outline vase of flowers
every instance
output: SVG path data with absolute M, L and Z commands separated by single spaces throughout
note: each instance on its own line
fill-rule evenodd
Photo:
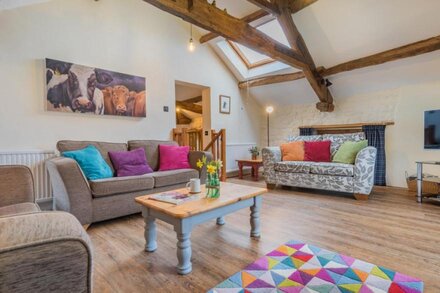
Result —
M 260 152 L 259 148 L 256 146 L 254 146 L 250 148 L 249 149 L 250 154 L 251 152 L 252 160 L 257 160 L 258 156 L 259 156 Z
M 204 155 L 201 160 L 200 158 L 197 163 L 197 167 L 201 169 L 202 169 L 205 165 L 207 169 L 206 190 L 206 197 L 209 198 L 218 198 L 220 195 L 220 183 L 219 172 L 222 166 L 222 161 L 218 160 L 207 162 L 207 159 Z

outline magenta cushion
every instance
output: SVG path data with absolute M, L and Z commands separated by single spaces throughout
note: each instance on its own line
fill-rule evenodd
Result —
M 147 174 L 153 172 L 153 171 L 147 162 L 144 148 L 139 148 L 129 151 L 113 151 L 109 152 L 109 156 L 116 171 L 116 176 L 119 177 L 131 176 Z
M 325 162 L 331 162 L 331 158 L 330 149 L 331 142 L 329 141 L 311 141 L 309 142 L 305 141 L 304 144 L 305 157 L 304 161 Z
M 159 154 L 160 164 L 159 171 L 173 170 L 180 169 L 187 169 L 191 168 L 189 161 L 189 150 L 190 150 L 189 146 L 181 146 L 163 145 L 159 145 Z

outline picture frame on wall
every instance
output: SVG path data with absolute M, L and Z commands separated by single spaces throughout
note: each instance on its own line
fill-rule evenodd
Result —
M 219 109 L 220 113 L 225 114 L 230 114 L 231 106 L 231 97 L 223 95 L 220 95 L 219 98 Z

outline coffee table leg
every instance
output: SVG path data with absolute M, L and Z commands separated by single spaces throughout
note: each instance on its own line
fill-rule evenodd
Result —
M 218 217 L 216 221 L 217 225 L 224 225 L 225 223 L 225 218 L 223 217 Z
M 251 216 L 250 220 L 251 228 L 251 237 L 258 238 L 260 237 L 260 212 L 262 200 L 261 196 L 256 196 L 258 197 L 254 197 L 254 205 L 250 207 L 251 211 Z
M 144 218 L 145 224 L 145 228 L 144 235 L 146 242 L 145 250 L 149 252 L 154 252 L 157 248 L 157 236 L 155 218 L 151 216 L 148 215 L 148 210 L 142 212 Z
M 175 226 L 175 230 L 177 235 L 178 242 L 177 243 L 177 255 L 178 261 L 177 270 L 178 274 L 184 275 L 189 274 L 192 270 L 191 256 L 192 254 L 191 242 L 190 238 L 191 234 L 191 228 L 185 225 L 185 220 L 182 220 L 179 224 Z

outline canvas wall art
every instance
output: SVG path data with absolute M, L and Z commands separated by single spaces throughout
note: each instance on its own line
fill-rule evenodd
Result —
M 146 82 L 144 77 L 135 76 L 102 69 L 75 64 L 67 62 L 50 59 L 46 59 L 46 103 L 48 111 L 80 113 L 85 113 L 97 115 L 113 115 L 135 117 L 146 117 Z

